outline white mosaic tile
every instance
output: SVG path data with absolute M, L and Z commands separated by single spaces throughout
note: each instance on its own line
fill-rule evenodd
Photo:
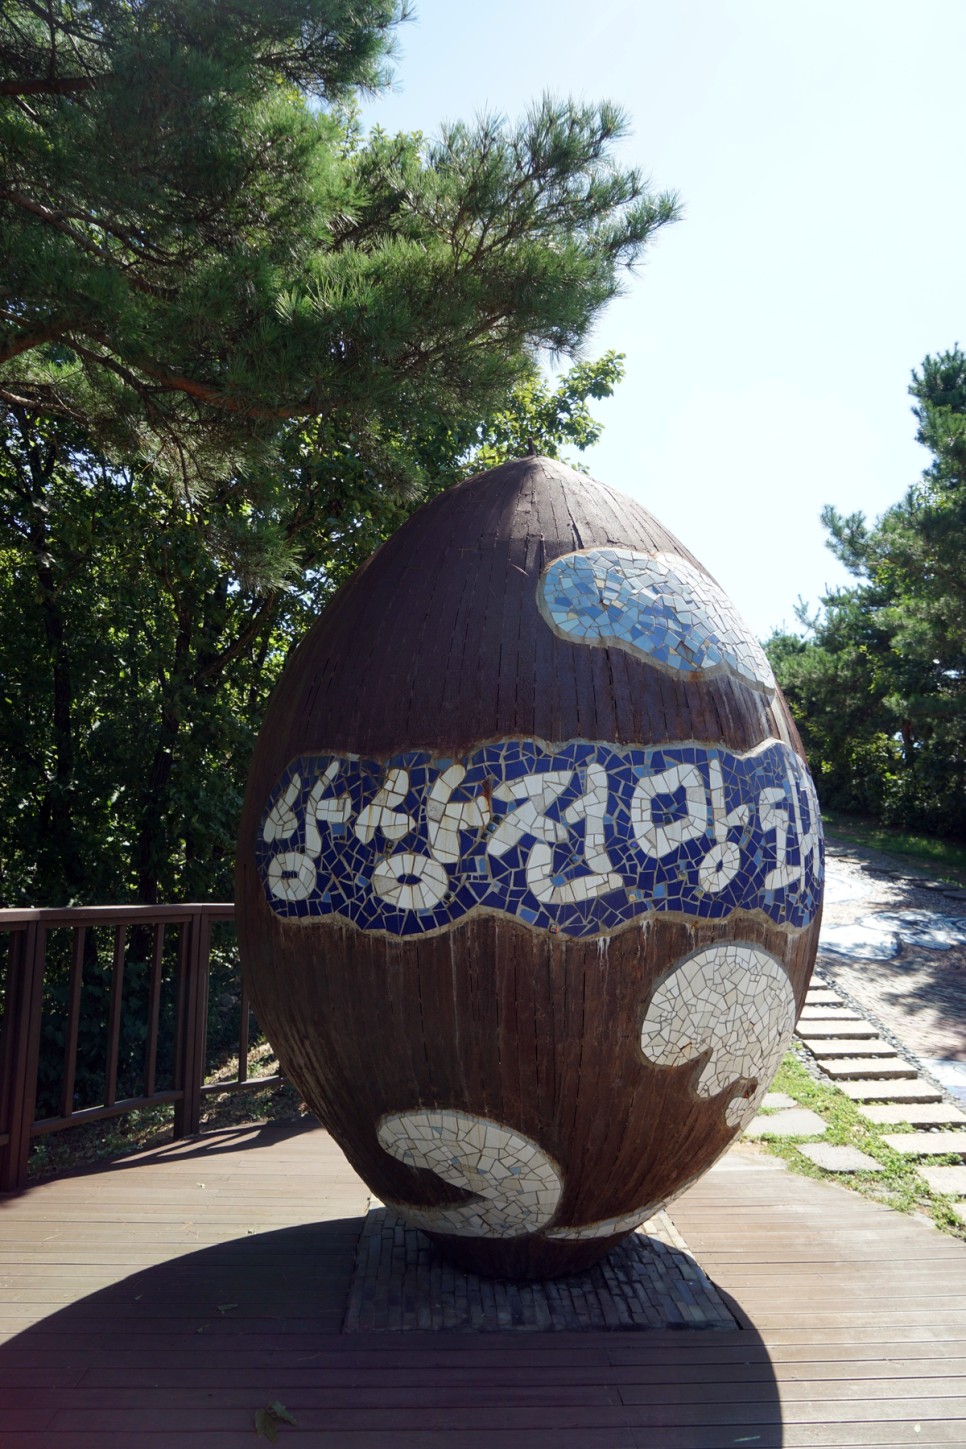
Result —
M 399 839 L 411 832 L 416 824 L 413 817 L 404 810 L 399 809 L 410 789 L 409 774 L 405 769 L 393 768 L 387 772 L 385 781 L 369 805 L 360 812 L 355 824 L 355 834 L 362 843 L 368 844 L 380 830 L 388 841 Z
M 262 829 L 262 838 L 266 843 L 286 839 L 294 833 L 298 826 L 299 821 L 294 806 L 301 793 L 302 785 L 301 776 L 294 774 L 283 796 L 276 800 L 266 815 Z
M 272 857 L 267 874 L 267 883 L 272 895 L 281 900 L 292 902 L 307 899 L 315 889 L 317 881 L 317 869 L 314 861 L 308 856 L 300 852 L 282 852 Z
M 696 1083 L 698 1095 L 710 1099 L 745 1077 L 758 1081 L 752 1097 L 733 1097 L 724 1109 L 727 1124 L 738 1128 L 753 1117 L 793 1036 L 796 1000 L 783 963 L 759 946 L 740 942 L 722 942 L 702 949 L 678 963 L 654 990 L 643 1024 L 640 1044 L 645 1057 L 657 1066 L 677 1066 L 695 1060 L 709 1050 L 711 1054 Z
M 554 1240 L 577 1241 L 590 1240 L 613 1236 L 634 1229 L 649 1219 L 664 1205 L 661 1201 L 635 1210 L 591 1223 L 550 1229 L 546 1233 L 547 1237 Z
M 444 1181 L 475 1195 L 465 1202 L 432 1208 L 396 1202 L 387 1205 L 413 1226 L 449 1235 L 506 1238 L 535 1232 L 553 1219 L 564 1187 L 560 1169 L 535 1141 L 501 1124 L 460 1110 L 416 1109 L 409 1112 L 385 1115 L 378 1124 L 378 1141 L 387 1152 L 409 1166 L 428 1169 Z
M 544 572 L 538 584 L 538 605 L 554 632 L 570 640 L 622 648 L 672 672 L 726 672 L 771 695 L 776 685 L 766 656 L 723 591 L 712 579 L 679 555 L 664 553 L 648 555 L 621 548 L 580 551 L 556 559 Z
M 378 862 L 372 872 L 371 882 L 373 890 L 384 900 L 401 910 L 416 911 L 431 910 L 444 899 L 449 889 L 449 877 L 442 864 L 423 856 L 403 851 Z

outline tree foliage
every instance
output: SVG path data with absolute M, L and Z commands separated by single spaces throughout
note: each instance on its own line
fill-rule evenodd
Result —
M 966 838 L 966 356 L 958 347 L 926 360 L 911 377 L 918 441 L 931 451 L 932 461 L 904 498 L 870 526 L 861 513 L 843 515 L 829 506 L 822 512 L 831 547 L 858 582 L 827 597 L 808 643 L 785 635 L 771 639 L 769 648 L 778 676 L 803 727 L 824 802 L 865 812 L 890 823 Z
M 3 641 L 4 708 L 0 712 L 0 804 L 5 822 L 0 849 L 0 872 L 7 904 L 229 897 L 237 818 L 250 752 L 265 702 L 289 651 L 337 587 L 405 517 L 420 495 L 405 495 L 347 438 L 320 423 L 290 427 L 276 443 L 284 465 L 185 499 L 141 462 L 121 467 L 92 450 L 74 423 L 10 409 L 0 419 L 0 510 L 5 566 L 0 572 L 0 637 Z M 608 396 L 621 374 L 621 359 L 609 354 L 596 363 L 578 364 L 553 387 L 531 378 L 486 426 L 456 434 L 430 429 L 419 440 L 419 470 L 438 487 L 534 447 L 545 453 L 586 446 L 598 434 L 587 401 Z
M 376 87 L 401 8 L 392 0 L 18 0 L 0 11 L 0 276 L 0 397 L 11 407 L 73 419 L 102 452 L 142 456 L 190 489 L 272 456 L 280 422 L 316 417 L 365 439 L 370 454 L 406 435 L 415 416 L 458 427 L 472 410 L 479 417 L 528 374 L 537 350 L 573 352 L 652 234 L 677 214 L 673 196 L 652 194 L 637 170 L 617 166 L 612 153 L 627 124 L 617 108 L 543 99 L 517 128 L 500 119 L 448 126 L 433 144 L 416 135 L 360 134 L 350 101 L 358 89 Z
M 675 200 L 614 159 L 627 122 L 617 108 L 544 98 L 515 126 L 500 117 L 446 127 L 437 139 L 361 131 L 356 96 L 380 86 L 406 0 L 17 0 L 0 8 L 0 412 L 0 607 L 5 705 L 0 722 L 0 797 L 5 819 L 2 872 L 11 904 L 224 895 L 252 733 L 288 650 L 340 581 L 432 490 L 514 453 L 584 446 L 595 434 L 587 400 L 607 395 L 621 371 L 617 358 L 578 364 L 555 387 L 540 381 L 541 355 L 574 355 L 652 236 L 678 214 Z

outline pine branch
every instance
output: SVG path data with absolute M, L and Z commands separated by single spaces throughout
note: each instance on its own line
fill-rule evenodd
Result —
M 19 355 L 35 348 L 60 339 L 64 333 L 61 327 L 49 329 L 16 335 L 6 347 L 0 347 L 0 363 L 8 361 Z
M 130 270 L 130 264 L 122 265 L 119 258 L 106 249 L 96 244 L 70 224 L 65 213 L 61 210 L 56 211 L 22 193 L 0 189 L 0 199 L 37 216 L 48 225 L 65 235 L 87 254 L 105 262 L 113 268 L 119 268 L 133 287 L 137 290 L 162 299 L 169 299 L 177 294 L 175 289 L 162 287 L 149 282 Z M 87 215 L 75 213 L 79 218 L 99 227 L 110 235 L 112 231 L 111 225 Z M 118 239 L 130 245 L 129 235 L 119 229 L 115 233 Z
M 0 81 L 0 96 L 21 97 L 31 95 L 49 95 L 54 96 L 82 94 L 102 83 L 104 77 L 50 77 L 28 80 L 8 80 Z

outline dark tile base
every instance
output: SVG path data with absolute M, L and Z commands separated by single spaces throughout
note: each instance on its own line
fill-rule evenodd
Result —
M 736 1330 L 740 1327 L 664 1212 L 659 1213 L 621 1243 L 603 1261 L 585 1273 L 541 1282 L 512 1282 L 480 1277 L 463 1271 L 446 1260 L 420 1231 L 410 1228 L 380 1204 L 372 1204 L 360 1238 L 342 1332 L 404 1331 L 527 1332 L 664 1329 Z

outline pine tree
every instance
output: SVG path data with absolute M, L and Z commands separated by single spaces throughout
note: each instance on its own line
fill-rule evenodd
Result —
M 966 835 L 966 355 L 958 348 L 925 359 L 911 381 L 918 441 L 931 451 L 933 460 L 906 496 L 870 525 L 861 513 L 845 515 L 828 506 L 822 513 L 831 549 L 856 578 L 856 584 L 826 597 L 807 644 L 775 637 L 768 647 L 778 678 L 801 722 L 823 803 L 870 814 L 891 824 L 962 838 Z
M 1 865 L 10 899 L 53 902 L 225 892 L 245 759 L 267 694 L 293 640 L 340 582 L 429 491 L 515 451 L 585 445 L 595 434 L 585 400 L 607 395 L 620 372 L 617 360 L 580 364 L 554 389 L 539 381 L 540 354 L 574 354 L 654 233 L 677 216 L 677 204 L 613 158 L 627 123 L 615 107 L 542 99 L 517 127 L 497 118 L 446 127 L 437 140 L 360 130 L 357 97 L 383 84 L 402 0 L 16 0 L 0 7 L 0 395 L 0 615 L 6 705 L 0 713 L 0 800 L 10 824 Z
M 0 10 L 0 399 L 31 414 L 66 416 L 106 453 L 144 457 L 191 489 L 270 456 L 281 423 L 315 417 L 368 440 L 370 450 L 418 425 L 464 426 L 470 412 L 478 419 L 531 370 L 538 350 L 573 353 L 654 232 L 677 214 L 673 196 L 651 194 L 638 172 L 617 166 L 611 153 L 626 124 L 616 108 L 543 100 L 516 129 L 500 119 L 448 127 L 433 144 L 418 136 L 361 135 L 352 109 L 355 95 L 382 84 L 387 51 L 404 10 L 395 0 L 18 0 Z

